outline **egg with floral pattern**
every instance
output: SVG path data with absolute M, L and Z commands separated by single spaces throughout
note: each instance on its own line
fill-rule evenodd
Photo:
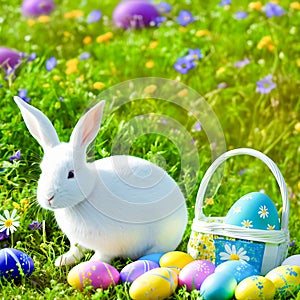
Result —
M 268 196 L 263 193 L 259 192 L 253 192 L 245 195 L 238 200 L 229 210 L 224 220 L 224 223 L 239 226 L 250 229 L 271 230 L 280 230 L 280 225 L 279 216 L 276 208 L 273 202 Z
M 34 269 L 34 264 L 32 259 L 25 253 L 19 250 L 12 248 L 5 248 L 0 250 L 0 280 L 2 276 L 3 277 L 11 279 L 18 279 L 22 277 L 23 275 L 28 276 L 30 276 Z
M 87 286 L 91 286 L 96 289 L 99 288 L 106 289 L 110 286 L 114 286 L 118 283 L 120 276 L 119 272 L 112 266 L 106 263 L 99 261 L 87 261 L 79 264 L 72 268 L 68 274 L 67 279 L 68 283 L 73 287 L 77 289 L 82 290 Z

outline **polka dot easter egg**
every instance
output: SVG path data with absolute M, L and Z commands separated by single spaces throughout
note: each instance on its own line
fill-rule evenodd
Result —
M 132 283 L 138 277 L 152 269 L 156 268 L 160 268 L 158 264 L 152 261 L 148 260 L 139 260 L 131 263 L 127 265 L 121 270 L 120 275 L 120 279 L 124 282 L 128 282 Z
M 172 252 L 168 252 L 161 257 L 159 263 L 161 267 L 167 267 L 173 270 L 178 274 L 182 269 L 185 266 L 191 262 L 194 261 L 194 258 L 190 255 L 184 252 L 180 251 L 170 251 Z
M 231 207 L 226 216 L 223 223 L 239 226 L 246 228 L 252 229 L 271 230 L 280 230 L 279 216 L 275 206 L 271 199 L 266 195 L 260 192 L 253 192 L 243 196 Z
M 73 287 L 77 289 L 82 290 L 87 286 L 91 286 L 96 289 L 99 288 L 107 289 L 109 286 L 113 286 L 118 283 L 120 276 L 119 272 L 112 266 L 106 263 L 99 261 L 86 261 L 88 262 L 83 262 L 77 265 L 71 269 L 68 275 L 67 280 L 69 284 Z
M 2 276 L 3 277 L 11 279 L 16 279 L 20 278 L 24 275 L 26 276 L 30 276 L 34 269 L 34 264 L 32 259 L 25 253 L 19 250 L 12 248 L 5 248 L 0 250 L 0 280 Z
M 271 280 L 274 284 L 277 290 L 280 294 L 283 294 L 287 292 L 292 291 L 298 287 L 299 290 L 300 288 L 300 267 L 298 266 L 284 265 L 285 266 L 280 266 L 272 270 L 268 273 L 267 273 L 265 277 Z
M 135 300 L 144 300 L 161 299 L 165 299 L 172 295 L 176 289 L 178 284 L 177 273 L 170 269 L 162 267 L 163 268 L 159 268 L 153 269 L 147 272 L 139 277 L 134 281 L 130 287 L 129 292 L 131 298 Z
M 184 284 L 189 292 L 193 289 L 200 289 L 200 287 L 202 283 L 209 275 L 213 273 L 215 269 L 215 265 L 211 262 L 206 260 L 195 260 L 186 265 L 180 272 L 179 275 L 179 284 L 180 286 L 184 286 Z
M 235 298 L 238 300 L 246 300 L 250 299 L 255 300 L 269 300 L 274 299 L 275 294 L 276 290 L 275 286 L 271 280 L 262 276 L 258 276 L 254 275 L 247 278 L 246 278 L 239 283 L 235 290 Z

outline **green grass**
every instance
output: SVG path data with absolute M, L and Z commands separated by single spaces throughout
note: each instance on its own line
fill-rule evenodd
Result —
M 1 1 L 2 15 L 0 25 L 0 45 L 14 48 L 27 53 L 38 53 L 35 60 L 20 67 L 14 79 L 6 80 L 4 72 L 0 73 L 1 122 L 0 127 L 0 190 L 1 215 L 5 209 L 12 210 L 14 204 L 20 206 L 21 225 L 11 240 L 0 241 L 0 247 L 15 247 L 28 253 L 35 261 L 35 270 L 29 278 L 23 278 L 21 282 L 0 281 L 0 299 L 129 299 L 128 286 L 122 284 L 105 291 L 100 289 L 95 292 L 89 289 L 79 292 L 69 286 L 66 279 L 70 267 L 56 269 L 53 264 L 56 257 L 68 250 L 68 242 L 57 226 L 51 212 L 43 210 L 36 203 L 35 196 L 42 150 L 30 135 L 22 121 L 21 115 L 12 98 L 22 88 L 27 90 L 30 103 L 45 112 L 54 125 L 61 139 L 67 141 L 76 122 L 85 110 L 96 100 L 99 93 L 127 80 L 144 77 L 161 77 L 181 82 L 201 95 L 213 110 L 221 126 L 227 149 L 250 147 L 262 151 L 274 160 L 284 176 L 289 190 L 291 209 L 289 221 L 290 238 L 296 243 L 289 250 L 289 254 L 300 254 L 300 226 L 299 215 L 300 179 L 299 130 L 295 126 L 300 120 L 299 83 L 299 43 L 300 11 L 291 8 L 289 1 L 283 0 L 279 3 L 286 11 L 284 16 L 267 19 L 263 12 L 248 9 L 248 1 L 233 1 L 232 5 L 226 8 L 218 6 L 218 1 L 200 1 L 195 5 L 186 1 L 167 1 L 174 6 L 168 16 L 169 21 L 158 28 L 125 31 L 115 28 L 112 21 L 112 12 L 118 1 L 97 1 L 57 1 L 57 8 L 53 13 L 49 22 L 41 23 L 36 20 L 33 26 L 28 25 L 28 20 L 20 15 L 20 0 Z M 203 112 L 197 111 L 191 116 L 193 101 L 188 97 L 182 97 L 182 103 L 150 98 L 128 102 L 106 116 L 96 142 L 95 155 L 99 158 L 123 151 L 122 144 L 115 148 L 116 138 L 121 136 L 130 154 L 146 158 L 164 167 L 175 178 L 186 195 L 189 214 L 189 224 L 179 249 L 185 251 L 189 237 L 197 188 L 206 170 L 211 163 L 211 151 L 205 129 L 209 129 L 209 121 L 200 132 L 192 130 L 199 114 L 200 121 Z M 206 215 L 223 216 L 233 203 L 246 193 L 263 189 L 275 202 L 279 211 L 282 205 L 280 194 L 275 180 L 264 164 L 250 157 L 236 157 L 226 164 L 220 189 L 214 194 L 216 185 L 211 187 L 206 197 L 214 196 L 214 204 L 205 208 Z M 185 153 L 174 144 L 183 145 L 185 138 L 157 133 L 158 127 L 153 127 L 152 131 L 141 134 L 131 122 L 137 116 L 151 114 L 150 125 L 155 124 L 161 115 L 169 120 L 173 120 L 195 140 L 193 146 L 197 152 Z M 173 66 L 177 59 L 185 55 L 189 48 L 200 48 L 204 56 L 185 76 L 175 71 Z M 268 94 L 262 95 L 256 92 L 256 82 L 270 73 L 278 86 Z M 184 28 L 177 24 L 176 17 L 181 9 L 190 10 L 198 19 Z M 78 62 L 77 73 L 66 74 L 66 62 L 77 57 L 84 52 L 90 52 L 91 58 Z M 92 9 L 100 9 L 104 16 L 98 23 L 86 24 L 86 17 Z M 275 47 L 273 51 L 256 48 L 263 36 L 271 36 Z M 197 292 L 190 294 L 182 288 L 177 290 L 171 299 L 197 299 Z M 31 231 L 26 228 L 34 220 L 45 221 L 44 230 Z M 45 61 L 54 55 L 59 63 L 50 73 L 45 68 Z M 83 18 L 67 19 L 64 14 L 75 9 L 83 10 Z M 249 11 L 248 18 L 236 21 L 233 16 L 238 10 Z M 114 33 L 108 42 L 97 43 L 95 38 L 108 32 Z M 234 63 L 248 57 L 251 63 L 240 69 L 234 68 Z M 21 150 L 21 159 L 10 164 L 9 159 L 17 150 Z M 112 264 L 120 270 L 127 261 L 116 259 Z M 104 88 L 100 91 L 95 89 L 94 82 L 103 82 Z M 201 37 L 196 35 L 197 31 L 208 29 L 209 34 Z M 129 100 L 121 92 L 117 94 L 118 101 Z M 91 44 L 84 44 L 83 40 L 87 35 L 92 38 Z M 227 89 L 218 89 L 219 83 L 226 83 Z M 193 164 L 196 155 L 199 160 L 198 169 Z M 148 61 L 155 62 L 152 68 L 145 67 Z M 188 160 L 185 165 L 181 160 L 183 155 Z M 24 207 L 24 199 L 29 201 L 29 207 Z M 89 252 L 84 259 L 91 257 Z M 247 171 L 240 175 L 241 170 Z

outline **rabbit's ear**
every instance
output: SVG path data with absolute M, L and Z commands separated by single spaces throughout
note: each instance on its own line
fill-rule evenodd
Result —
M 82 150 L 81 153 L 85 153 L 87 146 L 95 139 L 100 128 L 103 112 L 105 101 L 101 101 L 93 107 L 86 113 L 82 116 L 76 125 L 72 133 L 70 140 L 74 147 Z
M 25 102 L 24 100 L 17 96 L 15 96 L 14 99 L 20 110 L 26 125 L 28 129 L 31 134 L 38 142 L 42 146 L 45 152 L 49 148 L 51 148 L 59 144 L 60 142 L 55 129 L 50 121 L 41 111 Z

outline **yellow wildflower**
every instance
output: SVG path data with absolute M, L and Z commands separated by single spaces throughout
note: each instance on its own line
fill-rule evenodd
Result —
M 71 33 L 67 31 L 64 31 L 63 33 L 64 37 L 69 38 L 71 35 Z
M 248 8 L 254 10 L 261 11 L 262 7 L 262 3 L 259 1 L 255 2 L 253 2 L 249 3 Z
M 225 70 L 225 67 L 221 67 L 216 71 L 216 75 L 218 76 L 225 72 L 226 68 Z
M 77 59 L 79 58 L 73 58 L 75 59 L 71 59 L 66 62 L 66 66 L 67 68 L 65 72 L 67 75 L 77 72 L 78 70 L 77 68 L 79 60 Z
M 206 198 L 205 200 L 205 204 L 208 205 L 213 205 L 214 203 L 214 202 L 213 198 Z
M 44 88 L 49 88 L 50 86 L 50 84 L 48 83 L 46 83 L 41 86 Z
M 292 2 L 290 5 L 291 8 L 295 10 L 300 10 L 300 3 L 298 2 Z
M 33 19 L 28 19 L 27 24 L 30 26 L 32 26 L 37 22 Z
M 106 85 L 102 82 L 96 82 L 93 84 L 93 88 L 97 90 L 100 90 L 104 88 L 105 86 Z
M 297 66 L 300 67 L 300 58 L 298 58 L 296 64 L 297 62 Z
M 58 75 L 54 75 L 53 78 L 53 80 L 57 81 L 61 79 L 60 78 Z
M 298 121 L 295 125 L 294 127 L 296 131 L 300 132 L 300 122 Z
M 68 19 L 75 18 L 79 18 L 83 16 L 83 11 L 79 10 L 75 10 L 68 12 L 64 14 L 64 18 Z
M 261 50 L 262 49 L 266 47 L 269 51 L 273 51 L 275 47 L 274 44 L 274 43 L 271 36 L 264 36 L 259 42 L 257 45 L 257 49 Z
M 37 20 L 38 20 L 39 23 L 48 23 L 50 20 L 50 16 L 46 15 L 42 15 L 40 16 L 39 16 Z
M 210 31 L 206 29 L 200 29 L 202 30 L 198 30 L 195 35 L 197 36 L 195 37 L 201 37 L 205 36 L 210 35 Z
M 88 44 L 92 43 L 92 39 L 91 36 L 86 36 L 83 40 L 83 44 L 87 45 Z
M 149 60 L 151 61 L 146 62 L 145 67 L 149 69 L 153 68 L 155 64 L 153 60 Z
M 152 49 L 153 49 L 157 47 L 158 45 L 158 41 L 152 41 L 151 43 L 150 41 L 149 48 Z
M 112 32 L 108 32 L 106 33 L 101 35 L 96 38 L 96 42 L 99 43 L 107 42 L 113 37 L 113 33 Z
M 55 109 L 57 109 L 57 110 L 61 108 L 61 102 L 60 101 L 56 101 L 56 103 L 54 105 Z

